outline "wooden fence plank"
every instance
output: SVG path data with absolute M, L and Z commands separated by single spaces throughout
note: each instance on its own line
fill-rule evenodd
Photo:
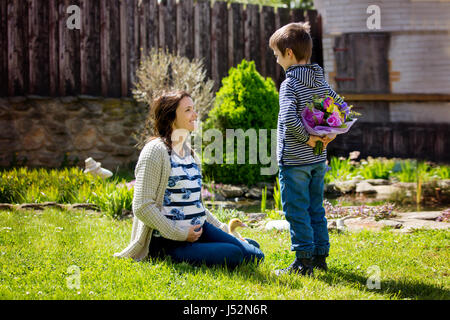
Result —
M 261 63 L 262 67 L 262 72 L 263 76 L 272 78 L 275 83 L 277 79 L 276 70 L 276 59 L 275 59 L 272 51 L 269 46 L 269 38 L 276 31 L 275 24 L 275 13 L 273 7 L 264 6 L 262 10 L 261 15 L 260 23 L 261 31 L 261 53 L 262 59 Z
M 75 5 L 80 6 L 80 0 L 60 0 L 59 3 L 59 95 L 64 96 L 80 94 L 80 30 L 76 29 L 69 29 L 67 26 L 67 21 L 70 15 L 67 12 L 67 8 L 71 5 Z
M 232 3 L 228 12 L 228 66 L 233 67 L 237 66 L 244 58 L 245 54 L 244 49 L 244 12 L 243 5 L 238 3 Z
M 212 8 L 211 15 L 211 60 L 212 78 L 215 82 L 215 90 L 217 91 L 220 87 L 222 78 L 226 76 L 228 68 L 226 57 L 227 57 L 227 30 L 228 32 L 227 19 L 228 15 L 227 10 L 227 4 L 224 2 L 215 2 Z
M 176 0 L 161 0 L 159 7 L 159 46 L 164 49 L 167 49 L 169 52 L 174 53 L 176 49 Z
M 149 0 L 140 0 L 138 3 L 138 10 L 139 38 L 139 43 L 140 57 L 142 57 L 147 54 L 148 49 L 147 40 L 147 23 L 146 19 L 148 14 Z
M 28 3 L 28 39 L 29 45 L 29 94 L 48 95 L 50 90 L 49 89 L 49 39 L 48 18 L 49 12 L 48 1 L 40 0 L 29 0 Z
M 306 21 L 305 14 L 306 14 L 305 10 L 296 8 L 297 9 L 291 9 L 291 13 L 290 18 L 291 16 L 291 22 L 302 22 Z
M 194 7 L 193 0 L 183 0 L 177 4 L 176 17 L 177 39 L 177 54 L 184 56 L 190 59 L 194 59 Z
M 8 84 L 8 94 L 11 96 L 16 96 L 28 94 L 28 81 L 29 77 L 28 64 L 28 39 L 27 35 L 28 29 L 28 21 L 27 3 L 19 0 L 8 1 L 7 12 L 8 49 L 8 75 L 9 79 Z
M 100 0 L 100 53 L 101 75 L 101 80 L 102 96 L 108 96 L 108 86 L 111 75 L 110 64 L 110 37 L 109 30 L 111 17 L 110 16 L 110 8 L 108 5 L 107 0 Z
M 100 53 L 101 65 L 101 77 L 102 95 L 110 97 L 121 97 L 121 57 L 120 34 L 120 5 L 118 1 L 102 0 L 100 2 L 100 12 L 101 16 L 100 29 L 101 55 Z
M 282 27 L 291 22 L 291 13 L 290 9 L 286 8 L 277 8 L 277 10 L 275 16 L 275 25 L 277 30 Z M 275 59 L 274 60 L 276 64 L 276 78 L 275 83 L 276 83 L 278 90 L 285 77 L 285 73 L 281 66 L 277 63 Z
M 137 8 L 138 0 L 125 0 L 127 7 L 127 14 L 126 18 L 127 30 L 126 42 L 127 48 L 128 53 L 127 54 L 128 59 L 126 60 L 127 64 L 127 92 L 125 96 L 131 96 L 132 91 L 134 84 L 136 80 L 135 75 L 135 71 L 138 65 L 139 53 L 139 38 L 138 31 L 139 33 L 138 25 L 138 12 Z
M 203 64 L 207 71 L 207 77 L 212 79 L 211 66 L 211 51 L 210 28 L 210 19 L 211 13 L 210 2 L 207 0 L 199 0 L 195 3 L 194 10 L 194 30 L 195 58 L 203 60 Z
M 0 96 L 8 96 L 8 36 L 7 20 L 8 22 L 7 15 L 7 1 L 0 1 L 0 15 L 2 18 L 0 21 Z
M 159 11 L 158 0 L 149 0 L 146 12 L 147 29 L 146 33 L 148 49 L 153 48 L 157 48 L 159 45 L 159 33 L 158 29 L 159 25 Z
M 278 29 L 291 22 L 291 10 L 287 8 L 277 8 L 276 16 L 275 21 L 276 19 L 276 29 Z
M 139 3 L 139 28 L 140 56 L 140 61 L 143 56 L 147 56 L 151 48 L 157 48 L 158 46 L 159 27 L 158 0 L 144 0 Z
M 82 24 L 80 32 L 80 60 L 81 94 L 97 95 L 101 95 L 101 74 L 100 69 L 101 65 L 100 54 L 100 3 L 96 0 L 81 0 Z
M 59 17 L 58 0 L 48 0 L 49 6 L 49 92 L 50 96 L 57 96 L 59 92 Z
M 120 1 L 120 7 L 119 5 L 120 13 L 120 60 L 121 72 L 120 70 L 121 76 L 121 92 L 122 96 L 127 96 L 128 92 L 128 61 L 127 38 L 127 5 L 125 1 Z
M 261 63 L 260 40 L 260 25 L 259 18 L 260 18 L 258 5 L 247 5 L 246 10 L 245 29 L 245 36 L 244 40 L 245 46 L 245 56 L 246 60 L 251 60 L 255 61 L 256 69 L 261 73 Z
M 306 21 L 310 22 L 311 29 L 310 33 L 313 41 L 313 50 L 311 59 L 311 63 L 317 63 L 323 67 L 323 59 L 322 36 L 321 17 L 316 10 L 307 10 L 306 15 Z

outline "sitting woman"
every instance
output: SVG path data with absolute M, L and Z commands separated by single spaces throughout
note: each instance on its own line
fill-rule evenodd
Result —
M 197 118 L 193 101 L 188 93 L 180 91 L 163 94 L 154 101 L 151 114 L 157 137 L 149 137 L 141 152 L 135 170 L 136 178 L 132 208 L 134 217 L 130 244 L 121 252 L 113 255 L 117 257 L 130 257 L 138 261 L 148 256 L 153 257 L 169 256 L 175 261 L 179 262 L 183 261 L 194 264 L 225 265 L 232 268 L 246 261 L 254 261 L 258 263 L 264 259 L 264 255 L 259 248 L 229 234 L 227 225 L 222 223 L 203 206 L 200 196 L 202 184 L 200 162 L 186 141 L 194 129 Z

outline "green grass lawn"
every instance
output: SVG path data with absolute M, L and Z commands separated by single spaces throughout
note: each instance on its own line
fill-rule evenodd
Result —
M 417 231 L 411 234 L 395 234 L 390 231 L 331 234 L 331 249 L 328 261 L 330 269 L 327 273 L 316 271 L 314 278 L 295 276 L 275 277 L 273 270 L 290 264 L 295 254 L 289 250 L 290 244 L 288 232 L 279 233 L 258 231 L 253 229 L 241 229 L 241 234 L 259 241 L 266 256 L 264 262 L 257 267 L 249 263 L 231 271 L 221 267 L 194 267 L 184 263 L 178 264 L 165 260 L 149 260 L 137 263 L 129 259 L 118 259 L 111 256 L 128 244 L 131 231 L 131 220 L 120 221 L 82 211 L 63 211 L 55 209 L 48 209 L 44 211 L 0 211 L 0 299 L 260 299 L 450 299 L 449 268 L 450 264 L 449 231 Z M 367 279 L 373 275 L 374 265 L 380 272 L 380 289 L 367 287 Z M 80 276 L 77 284 L 77 269 Z

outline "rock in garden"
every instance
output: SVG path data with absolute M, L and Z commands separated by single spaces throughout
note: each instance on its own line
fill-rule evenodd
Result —
M 324 188 L 324 192 L 329 195 L 339 195 L 341 194 L 340 191 L 336 188 L 334 183 L 328 183 L 330 184 L 325 184 Z
M 100 211 L 100 210 L 97 205 L 88 203 L 77 203 L 70 205 L 70 207 L 71 210 L 78 209 L 83 209 L 87 210 Z
M 226 199 L 223 195 L 219 193 L 215 193 L 214 196 L 214 200 L 217 201 L 225 201 Z
M 376 198 L 379 199 L 388 199 L 394 194 L 403 190 L 399 187 L 391 185 L 382 185 L 380 186 L 373 186 L 377 193 Z
M 251 213 L 247 215 L 248 219 L 248 222 L 251 223 L 257 222 L 262 220 L 266 218 L 267 216 L 267 214 L 265 213 Z
M 404 225 L 401 222 L 393 220 L 379 220 L 381 221 L 377 221 L 385 226 L 390 227 L 391 227 L 395 229 L 399 229 Z
M 356 191 L 357 193 L 370 194 L 377 193 L 377 192 L 373 186 L 369 183 L 365 181 L 362 181 L 356 185 Z
M 356 190 L 357 180 L 351 180 L 349 181 L 339 181 L 335 182 L 335 188 L 341 192 L 342 193 L 350 193 Z
M 437 183 L 438 187 L 445 190 L 450 189 L 450 179 L 445 179 L 443 180 L 438 180 Z
M 373 218 L 372 217 L 366 218 L 358 217 L 360 218 L 354 218 L 348 219 L 344 222 L 346 226 L 349 231 L 355 231 L 368 230 L 379 231 L 385 226 L 381 223 L 379 223 Z
M 14 205 L 13 204 L 5 203 L 0 203 L 0 210 L 10 210 L 14 209 Z
M 376 185 L 389 185 L 390 183 L 390 181 L 385 179 L 369 179 L 365 180 L 365 181 L 373 186 Z
M 404 219 L 406 220 L 402 220 L 403 228 L 396 230 L 395 231 L 403 233 L 408 233 L 413 231 L 416 229 L 449 229 L 450 227 L 450 223 L 425 220 L 417 219 Z
M 257 187 L 252 187 L 245 195 L 245 197 L 253 199 L 261 199 L 262 197 L 262 191 L 261 189 Z
M 270 230 L 275 229 L 279 231 L 288 230 L 290 226 L 288 221 L 284 220 L 274 220 L 267 222 L 267 224 L 265 226 L 265 230 Z
M 218 190 L 220 194 L 226 198 L 231 198 L 240 197 L 244 195 L 244 192 L 242 188 L 237 186 L 229 185 L 224 185 Z
M 437 219 L 441 214 L 441 212 L 439 211 L 430 211 L 428 212 L 411 212 L 403 213 L 399 214 L 402 219 L 412 219 L 427 220 L 431 220 L 433 221 Z
M 417 184 L 416 182 L 397 182 L 392 185 L 395 187 L 396 187 L 404 189 L 412 190 L 416 188 Z
M 26 203 L 18 206 L 19 209 L 25 209 L 40 210 L 44 210 L 44 206 L 43 208 L 42 204 L 34 203 Z
M 337 225 L 335 220 L 329 220 L 327 224 L 327 228 L 328 230 L 332 230 L 337 228 Z

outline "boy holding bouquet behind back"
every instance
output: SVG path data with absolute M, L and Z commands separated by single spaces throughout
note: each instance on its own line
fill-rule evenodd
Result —
M 280 86 L 279 99 L 280 108 L 277 129 L 278 138 L 277 145 L 277 159 L 280 169 L 279 174 L 282 206 L 286 219 L 290 224 L 291 250 L 295 251 L 296 259 L 291 265 L 283 269 L 276 270 L 276 274 L 287 273 L 299 273 L 303 275 L 313 275 L 313 267 L 327 271 L 326 258 L 329 252 L 329 238 L 323 203 L 324 179 L 326 168 L 326 145 L 334 139 L 335 135 L 322 137 L 311 135 L 305 130 L 300 116 L 307 103 L 311 102 L 314 95 L 320 96 L 329 95 L 339 101 L 341 100 L 325 80 L 322 68 L 316 64 L 308 64 L 312 54 L 312 40 L 309 32 L 310 28 L 309 23 L 290 23 L 277 30 L 270 38 L 269 45 L 273 51 L 278 63 L 286 71 L 286 78 Z M 323 142 L 323 152 L 318 155 L 314 154 L 313 149 L 318 141 Z

